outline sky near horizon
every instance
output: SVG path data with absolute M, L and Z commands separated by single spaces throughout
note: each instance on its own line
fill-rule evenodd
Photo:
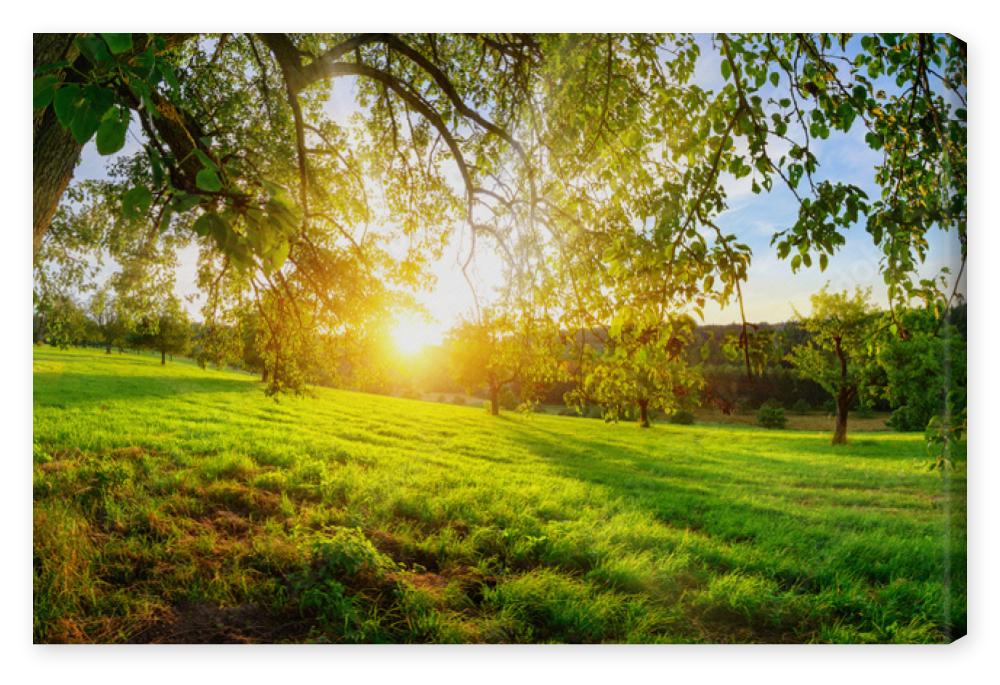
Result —
M 717 218 L 721 229 L 738 235 L 754 252 L 743 297 L 747 319 L 753 322 L 776 322 L 791 319 L 796 312 L 809 312 L 809 297 L 827 283 L 835 290 L 871 287 L 875 303 L 886 306 L 886 289 L 879 270 L 879 252 L 860 222 L 845 233 L 846 243 L 831 259 L 825 273 L 816 266 L 793 274 L 788 260 L 779 260 L 770 242 L 772 234 L 793 225 L 798 209 L 796 200 L 782 184 L 776 183 L 773 192 L 754 195 L 750 189 L 750 178 L 738 180 L 726 174 L 724 181 L 729 198 L 728 209 Z M 416 296 L 434 320 L 425 324 L 433 337 L 439 337 L 461 317 L 472 313 L 474 298 L 458 266 L 465 253 L 461 243 L 462 231 L 455 231 L 441 258 L 431 267 L 436 283 Z M 820 161 L 819 178 L 849 182 L 861 187 L 872 199 L 880 192 L 874 180 L 874 168 L 882 156 L 865 144 L 863 127 L 857 125 L 847 134 L 833 130 L 827 140 L 813 140 L 811 147 Z M 960 265 L 958 235 L 934 229 L 928 236 L 928 257 L 920 272 L 923 278 L 936 276 L 942 267 L 950 268 L 949 286 Z M 193 244 L 181 250 L 176 285 L 177 295 L 190 299 L 188 310 L 200 319 L 200 295 L 196 285 L 197 247 Z M 707 33 L 697 37 L 702 50 L 694 78 L 701 86 L 715 89 L 722 85 L 718 54 L 713 50 Z M 483 251 L 475 257 L 474 277 L 480 297 L 488 300 L 489 292 L 500 283 L 502 271 L 496 257 Z M 99 156 L 93 141 L 85 146 L 73 181 L 105 178 L 109 158 Z M 339 79 L 328 103 L 328 114 L 345 121 L 354 107 L 351 83 Z M 731 323 L 739 320 L 738 306 L 734 303 L 723 309 L 709 302 L 705 309 L 705 323 Z M 140 146 L 132 134 L 121 155 L 134 154 Z M 107 277 L 115 266 L 107 265 L 98 278 Z M 964 274 L 959 290 L 965 292 Z

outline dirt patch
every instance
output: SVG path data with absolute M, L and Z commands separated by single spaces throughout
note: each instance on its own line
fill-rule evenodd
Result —
M 439 597 L 447 587 L 450 581 L 449 577 L 445 575 L 431 572 L 424 572 L 422 573 L 397 573 L 391 574 L 390 578 L 398 582 L 407 584 L 418 590 L 425 592 L 435 597 Z
M 246 519 L 239 515 L 228 510 L 219 510 L 215 514 L 211 521 L 213 526 L 218 530 L 237 535 L 243 535 L 249 530 L 250 524 Z
M 256 604 L 246 604 L 233 607 L 224 607 L 201 603 L 172 607 L 158 620 L 134 635 L 130 641 L 134 643 L 213 644 L 251 644 L 301 641 L 307 633 L 310 623 L 293 610 L 276 612 Z
M 398 563 L 405 565 L 418 565 L 427 571 L 435 573 L 440 571 L 439 561 L 434 554 L 418 548 L 408 546 L 391 533 L 381 530 L 373 529 L 364 532 L 366 536 L 379 551 L 389 556 Z
M 36 468 L 43 473 L 50 474 L 71 469 L 76 467 L 77 463 L 73 461 L 60 460 L 58 461 L 52 461 L 34 465 Z
M 275 514 L 280 508 L 280 496 L 272 492 L 249 487 L 240 483 L 227 482 L 213 483 L 199 490 L 197 496 L 218 509 L 227 510 L 244 518 L 251 519 L 265 517 Z
M 117 458 L 128 459 L 139 459 L 151 456 L 156 456 L 156 452 L 152 450 L 148 450 L 138 446 L 130 446 L 128 447 L 116 448 L 108 451 L 104 455 Z

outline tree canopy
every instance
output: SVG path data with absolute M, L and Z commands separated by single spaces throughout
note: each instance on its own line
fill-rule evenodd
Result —
M 703 315 L 706 302 L 739 303 L 744 329 L 739 341 L 749 372 L 755 340 L 742 312 L 751 249 L 741 237 L 723 230 L 716 219 L 728 207 L 726 180 L 745 179 L 758 194 L 784 185 L 800 203 L 796 222 L 773 233 L 774 250 L 793 267 L 825 269 L 849 228 L 860 222 L 882 254 L 881 268 L 893 306 L 920 297 L 945 312 L 956 291 L 918 275 L 933 227 L 956 233 L 964 266 L 966 243 L 966 49 L 953 36 L 922 34 L 717 34 L 704 41 L 687 34 L 36 34 L 34 48 L 34 240 L 36 260 L 58 251 L 57 211 L 83 144 L 93 139 L 100 154 L 118 153 L 132 130 L 142 149 L 112 166 L 110 180 L 82 188 L 88 208 L 58 211 L 103 212 L 105 228 L 71 240 L 102 245 L 145 263 L 167 260 L 175 239 L 195 239 L 201 247 L 207 323 L 230 307 L 255 307 L 272 342 L 262 345 L 274 390 L 300 385 L 299 363 L 324 335 L 364 328 L 374 308 L 384 307 L 427 278 L 427 266 L 454 232 L 465 232 L 468 268 L 477 249 L 501 254 L 509 274 L 506 298 L 525 299 L 557 318 L 562 330 L 636 331 L 654 319 L 665 323 Z M 861 128 L 868 146 L 884 154 L 875 174 L 880 196 L 822 173 L 816 142 Z M 712 90 L 694 77 L 708 47 L 718 60 L 722 86 Z M 349 117 L 337 113 L 337 102 L 348 102 Z

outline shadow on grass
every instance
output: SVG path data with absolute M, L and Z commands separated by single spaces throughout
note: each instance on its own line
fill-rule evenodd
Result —
M 882 502 L 848 505 L 827 489 L 834 483 L 847 487 L 844 474 L 827 464 L 762 458 L 756 463 L 742 455 L 664 455 L 663 459 L 611 442 L 589 443 L 586 448 L 563 435 L 536 425 L 520 430 L 515 439 L 558 470 L 562 475 L 604 488 L 610 498 L 618 498 L 624 507 L 648 514 L 667 527 L 694 531 L 707 537 L 700 554 L 720 571 L 739 568 L 776 575 L 784 588 L 816 584 L 810 576 L 823 570 L 812 566 L 837 565 L 826 554 L 835 552 L 836 542 L 862 525 L 871 530 L 871 542 L 888 555 L 927 532 L 925 522 L 880 511 Z M 884 484 L 889 500 L 896 494 L 889 485 L 858 472 L 848 487 L 872 489 Z M 788 478 L 811 485 L 800 488 L 788 482 Z

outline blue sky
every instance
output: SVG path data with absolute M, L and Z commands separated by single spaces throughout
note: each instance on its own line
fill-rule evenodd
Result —
M 790 191 L 776 183 L 773 192 L 754 196 L 748 178 L 738 181 L 730 177 L 725 179 L 730 207 L 717 221 L 725 231 L 737 234 L 754 252 L 743 295 L 747 318 L 755 322 L 788 320 L 795 311 L 808 312 L 810 295 L 829 282 L 836 291 L 857 286 L 871 287 L 875 301 L 883 305 L 887 302 L 879 270 L 879 253 L 861 224 L 846 232 L 846 244 L 830 261 L 827 270 L 821 273 L 816 265 L 793 274 L 787 261 L 779 261 L 769 241 L 774 232 L 793 225 L 797 212 L 797 203 Z M 865 144 L 863 127 L 856 125 L 848 135 L 834 131 L 826 141 L 814 141 L 812 147 L 821 162 L 820 177 L 853 183 L 875 198 L 879 191 L 874 182 L 874 168 L 881 156 Z M 470 313 L 474 299 L 458 268 L 459 256 L 463 254 L 460 230 L 440 261 L 433 267 L 436 283 L 417 295 L 433 319 L 428 325 L 440 335 L 460 316 Z M 934 230 L 929 237 L 930 249 L 920 274 L 931 278 L 944 266 L 957 273 L 960 259 L 957 235 Z M 201 302 L 195 285 L 197 252 L 193 245 L 181 251 L 176 288 L 179 295 L 192 298 L 189 308 L 196 317 Z M 721 87 L 720 57 L 712 48 L 708 36 L 698 36 L 702 51 L 695 78 L 701 85 L 712 88 Z M 494 255 L 480 254 L 476 258 L 475 280 L 481 298 L 499 283 L 501 268 Z M 354 108 L 351 82 L 345 79 L 335 82 L 327 112 L 345 122 Z M 74 179 L 103 178 L 108 159 L 99 156 L 92 142 L 86 146 Z M 709 305 L 705 312 L 706 323 L 729 323 L 739 319 L 736 303 L 724 309 Z M 140 148 L 133 134 L 122 154 L 130 154 Z M 109 264 L 102 275 L 106 275 L 115 267 Z

